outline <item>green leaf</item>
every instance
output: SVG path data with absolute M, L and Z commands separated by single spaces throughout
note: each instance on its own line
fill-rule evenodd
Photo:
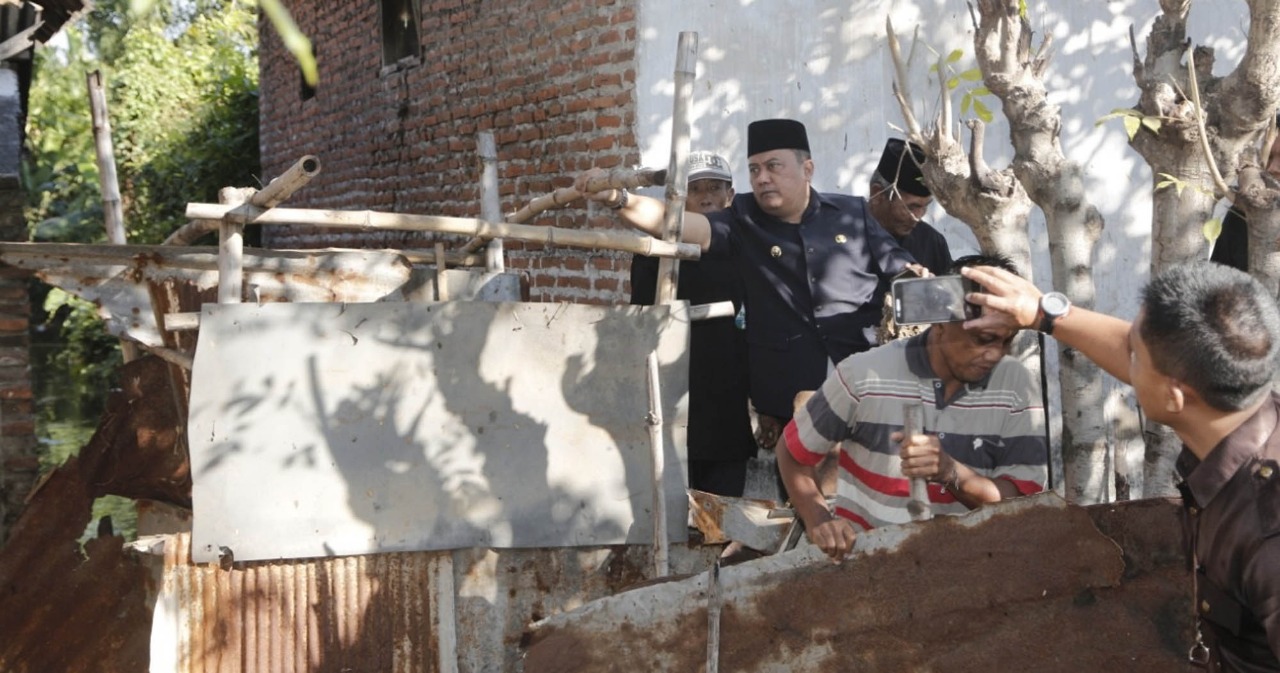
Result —
M 959 85 L 959 81 L 958 77 L 952 77 L 947 80 L 946 86 L 948 90 L 952 90 L 956 89 Z
M 963 56 L 963 50 L 959 49 L 954 49 L 948 56 L 946 60 L 947 63 L 954 63 L 960 60 Z
M 961 115 L 967 115 L 973 99 L 971 93 L 966 92 L 961 100 Z
M 973 108 L 976 115 L 985 123 L 991 123 L 994 117 L 992 113 L 982 101 L 978 99 L 973 99 Z
M 1220 236 L 1222 232 L 1222 222 L 1216 217 L 1205 222 L 1203 226 L 1203 235 L 1210 243 L 1214 243 Z
M 1141 124 L 1153 133 L 1159 133 L 1162 123 L 1160 119 L 1155 117 L 1145 116 L 1141 118 Z
M 1132 141 L 1141 126 L 1141 122 L 1139 118 L 1132 116 L 1124 116 L 1123 119 L 1124 126 L 1130 141 Z
M 974 96 L 986 96 L 991 95 L 990 91 L 986 86 L 977 87 L 971 90 Z
M 1019 0 L 1019 17 L 1024 20 L 1028 18 L 1028 6 L 1026 0 Z
M 1174 187 L 1178 195 L 1181 196 L 1183 189 L 1187 186 L 1186 182 L 1173 175 L 1165 173 L 1159 173 L 1158 177 L 1163 178 L 1156 186 L 1156 190 L 1172 186 Z
M 310 40 L 297 27 L 288 11 L 279 0 L 260 0 L 262 9 L 278 32 L 285 46 L 298 62 L 304 78 L 307 84 L 314 87 L 318 84 L 318 70 Z
M 978 68 L 973 68 L 962 72 L 959 77 L 967 81 L 981 81 L 983 77 L 981 70 Z

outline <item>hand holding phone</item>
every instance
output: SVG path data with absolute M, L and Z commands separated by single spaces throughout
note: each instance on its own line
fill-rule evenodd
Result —
M 978 291 L 975 284 L 968 279 L 958 275 L 947 275 L 924 278 L 904 278 L 894 281 L 891 286 L 895 322 L 900 325 L 927 324 L 962 321 L 979 317 L 982 308 L 964 300 L 967 292 Z

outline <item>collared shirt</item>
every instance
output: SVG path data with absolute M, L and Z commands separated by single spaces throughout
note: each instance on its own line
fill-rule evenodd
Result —
M 1272 394 L 1257 412 L 1218 444 L 1201 463 L 1185 446 L 1176 467 L 1185 480 L 1182 485 L 1192 557 L 1196 562 L 1196 605 L 1211 652 L 1210 670 L 1250 672 L 1280 672 L 1280 431 L 1280 395 Z
M 711 242 L 706 258 L 733 258 L 741 276 L 746 299 L 751 400 L 759 412 L 785 419 L 791 417 L 794 396 L 800 391 L 816 389 L 824 379 L 831 363 L 838 363 L 852 353 L 864 351 L 874 345 L 884 296 L 892 277 L 915 260 L 869 215 L 864 198 L 818 192 L 811 190 L 809 203 L 798 224 L 786 223 L 762 211 L 751 193 L 737 195 L 728 209 L 707 215 L 711 225 Z
M 787 449 L 800 464 L 815 465 L 840 443 L 839 478 L 835 513 L 866 529 L 911 521 L 907 506 L 910 497 L 908 479 L 902 474 L 898 443 L 891 440 L 889 435 L 902 429 L 905 406 L 919 405 L 924 432 L 937 436 L 944 452 L 986 478 L 1008 480 L 1023 495 L 1041 491 L 1047 478 L 1048 451 L 1044 429 L 1044 411 L 1035 380 L 1017 360 L 1006 355 L 983 381 L 964 385 L 949 400 L 945 396 L 945 387 L 928 362 L 928 332 L 909 339 L 896 341 L 845 359 L 786 427 L 783 434 Z M 933 514 L 962 514 L 969 508 L 939 484 L 928 484 L 929 502 Z

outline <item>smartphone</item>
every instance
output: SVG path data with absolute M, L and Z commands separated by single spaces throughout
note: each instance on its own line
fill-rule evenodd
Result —
M 905 278 L 894 281 L 891 286 L 895 322 L 900 325 L 941 323 L 968 320 L 979 316 L 981 307 L 965 301 L 964 297 L 968 292 L 977 291 L 976 284 L 960 275 L 948 275 L 923 278 Z

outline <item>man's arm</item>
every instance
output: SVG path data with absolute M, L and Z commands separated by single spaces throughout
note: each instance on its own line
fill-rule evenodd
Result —
M 790 453 L 785 432 L 776 445 L 775 453 L 779 469 L 790 500 L 798 515 L 804 523 L 809 540 L 835 561 L 840 562 L 852 548 L 855 536 L 852 526 L 849 522 L 832 514 L 827 506 L 825 497 L 819 486 L 815 467 L 801 463 Z
M 628 225 L 655 237 L 660 237 L 665 215 L 665 204 L 657 199 L 637 194 L 628 194 L 623 206 L 614 210 Z M 700 214 L 685 211 L 682 232 L 682 242 L 698 244 L 704 252 L 710 245 L 710 224 L 706 217 Z M 609 189 L 598 192 L 586 192 L 587 181 L 606 175 L 601 169 L 592 169 L 579 175 L 575 180 L 574 188 L 583 194 L 585 199 L 610 205 L 619 203 L 623 193 L 614 189 Z
M 1128 336 L 1131 324 L 1125 320 L 1073 306 L 1067 315 L 1055 321 L 1052 336 L 1062 343 L 1077 350 L 1120 381 L 1129 383 L 1130 350 Z M 969 294 L 966 300 L 992 310 L 984 310 L 981 317 L 965 322 L 966 329 L 997 325 L 1012 326 L 1020 329 L 1037 328 L 1040 319 L 1039 300 L 1042 293 L 1030 282 L 1005 270 L 991 267 L 965 267 L 961 274 L 980 284 L 987 292 Z
M 978 473 L 968 466 L 956 460 L 943 451 L 937 436 L 921 433 L 913 435 L 909 440 L 904 438 L 903 433 L 895 432 L 890 435 L 891 440 L 900 442 L 901 470 L 907 478 L 919 477 L 941 485 L 959 501 L 970 509 L 1021 495 L 1015 485 L 1005 479 L 992 479 Z

